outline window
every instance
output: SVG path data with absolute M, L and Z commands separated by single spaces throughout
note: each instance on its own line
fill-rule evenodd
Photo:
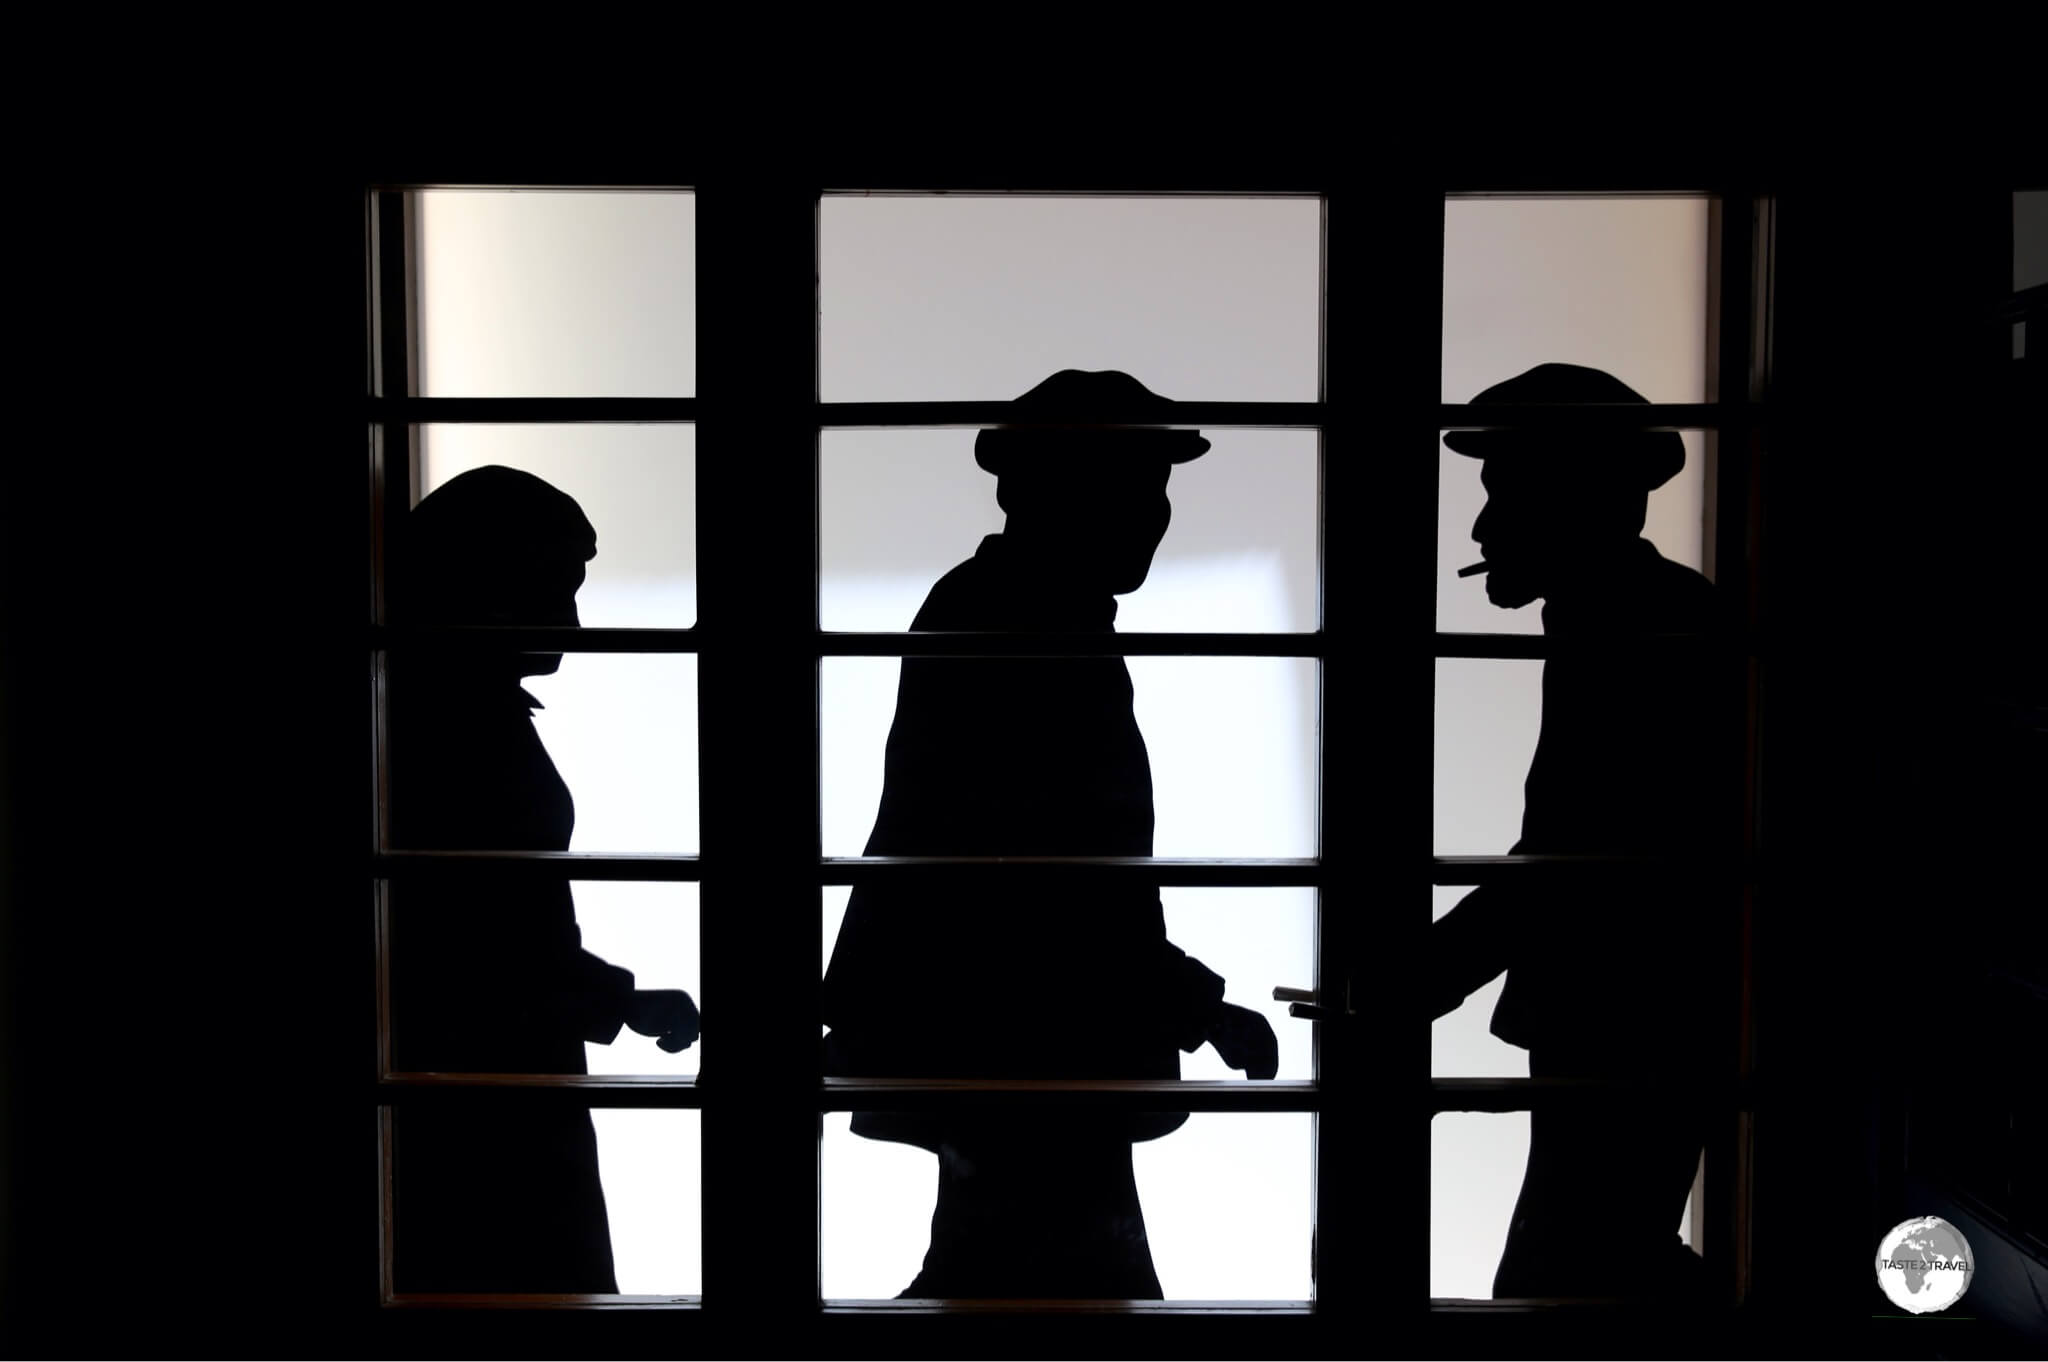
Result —
M 960 1109 L 1184 1110 L 1313 1129 L 1312 1292 L 1296 1299 L 1099 1307 L 1144 1315 L 1226 1317 L 1283 1334 L 1425 1302 L 1427 1255 L 1388 1240 L 1387 1219 L 1427 1226 L 1431 1117 L 1587 1102 L 1654 1100 L 1657 1074 L 1620 1084 L 1508 1077 L 1431 1077 L 1424 1097 L 1420 1027 L 1389 1014 L 1409 996 L 1397 962 L 1420 954 L 1423 928 L 1388 890 L 1419 876 L 1435 750 L 1421 723 L 1436 667 L 1475 659 L 1540 660 L 1553 650 L 1525 632 L 1448 632 L 1437 613 L 1424 651 L 1423 563 L 1440 563 L 1436 514 L 1348 523 L 1374 505 L 1438 506 L 1442 432 L 1462 429 L 1683 430 L 1699 458 L 1700 558 L 1723 589 L 1752 613 L 1758 590 L 1755 498 L 1762 448 L 1769 202 L 1733 191 L 1645 202 L 1698 219 L 1706 345 L 1697 387 L 1650 391 L 1654 406 L 1472 407 L 1454 401 L 1440 364 L 1452 299 L 1427 268 L 1377 275 L 1372 261 L 1445 259 L 1447 232 L 1497 201 L 1461 192 L 1362 199 L 1316 183 L 1221 197 L 1250 214 L 1276 202 L 1303 210 L 1320 267 L 1309 285 L 1318 342 L 1293 358 L 1301 380 L 1232 388 L 1228 362 L 1197 354 L 1180 397 L 1184 422 L 1283 462 L 1315 461 L 1317 612 L 1292 628 L 996 635 L 892 633 L 820 584 L 846 540 L 820 495 L 872 431 L 956 431 L 1005 423 L 1012 409 L 983 383 L 921 388 L 913 365 L 872 381 L 835 345 L 831 223 L 907 232 L 918 199 L 843 195 L 839 186 L 753 182 L 511 195 L 376 184 L 367 196 L 374 345 L 369 406 L 378 526 L 371 648 L 381 717 L 402 658 L 474 645 L 478 630 L 418 627 L 390 607 L 409 567 L 399 524 L 417 497 L 453 469 L 487 462 L 564 472 L 610 458 L 674 513 L 643 515 L 632 534 L 641 583 L 576 630 L 518 625 L 486 631 L 497 645 L 606 661 L 652 714 L 697 714 L 660 768 L 676 788 L 619 802 L 688 809 L 693 827 L 621 832 L 619 845 L 560 854 L 398 846 L 390 827 L 388 751 L 379 755 L 372 885 L 384 938 L 404 936 L 393 898 L 407 883 L 484 877 L 619 886 L 621 917 L 695 919 L 699 975 L 687 981 L 713 1020 L 697 1072 L 570 1075 L 428 1074 L 395 1067 L 388 1005 L 376 1088 L 383 1133 L 386 1304 L 448 1307 L 455 1298 L 400 1291 L 391 1274 L 392 1161 L 410 1109 L 458 1103 L 512 1120 L 559 1108 L 676 1119 L 678 1159 L 701 1158 L 701 1289 L 557 1298 L 561 1306 L 765 1313 L 861 1330 L 878 1317 L 978 1313 L 968 1305 L 833 1299 L 821 1285 L 821 1132 L 843 1112 Z M 962 884 L 1142 882 L 1274 905 L 1314 895 L 1304 920 L 1315 968 L 1293 1010 L 1314 1023 L 1312 1073 L 1266 1081 L 1044 1083 L 822 1079 L 819 1056 L 820 894 L 911 879 Z M 820 709 L 839 677 L 897 658 L 1105 655 L 1191 667 L 1268 660 L 1314 673 L 1313 837 L 1139 861 L 1063 857 L 1031 864 L 849 855 L 819 802 L 834 736 Z M 416 252 L 423 217 L 518 235 L 506 221 L 592 201 L 590 252 L 628 252 L 649 280 L 601 334 L 551 325 L 545 269 L 529 259 L 517 288 L 422 277 Z M 1698 945 L 1725 967 L 1727 1074 L 1705 1163 L 1704 1243 L 1724 1303 L 1744 1292 L 1749 1110 L 1740 1061 L 1750 860 L 1685 867 L 1724 887 L 1726 938 Z M 1616 859 L 1436 854 L 1430 880 L 1437 888 L 1635 873 Z M 641 327 L 647 309 L 688 307 L 697 315 L 695 347 L 670 346 Z M 1155 214 L 1179 186 L 1138 184 L 1083 207 Z M 949 212 L 1042 211 L 1057 199 L 960 196 Z M 1754 762 L 1756 662 L 1738 647 L 1744 736 Z M 1542 1303 L 1434 1301 L 1438 1316 L 1543 1309 Z M 1746 775 L 1727 812 L 1753 851 L 1756 823 Z M 590 450 L 564 463 L 547 429 L 574 429 Z M 475 336 L 449 341 L 449 315 L 483 317 Z M 482 363 L 482 345 L 520 350 Z

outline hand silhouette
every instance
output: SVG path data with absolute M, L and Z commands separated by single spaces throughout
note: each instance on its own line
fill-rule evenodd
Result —
M 635 990 L 627 1009 L 626 1024 L 637 1033 L 656 1038 L 659 1048 L 670 1053 L 677 1053 L 689 1047 L 700 1036 L 700 1017 L 697 1007 L 687 993 L 679 990 Z
M 1254 1079 L 1270 1079 L 1276 1076 L 1278 1064 L 1277 1038 L 1270 1024 L 1262 1014 L 1237 1005 L 1222 1004 L 1210 1025 L 1208 1039 L 1227 1064 Z

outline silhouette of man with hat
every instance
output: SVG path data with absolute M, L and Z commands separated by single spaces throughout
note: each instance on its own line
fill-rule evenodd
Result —
M 632 974 L 583 950 L 567 880 L 471 873 L 458 880 L 401 882 L 391 889 L 392 1046 L 399 1071 L 583 1074 L 585 1042 L 608 1044 L 627 1026 L 675 1053 L 698 1038 L 698 1010 L 681 990 L 635 990 Z M 537 1107 L 507 1115 L 484 1107 L 420 1108 L 399 1115 L 395 1143 L 395 1284 L 403 1293 L 617 1292 L 594 1130 L 587 1110 Z M 395 846 L 409 849 L 567 851 L 574 822 L 573 801 L 530 720 L 539 703 L 520 685 L 525 677 L 557 671 L 561 655 L 476 651 L 395 657 L 391 670 L 392 835 Z M 402 621 L 414 625 L 577 626 L 575 597 L 596 550 L 596 534 L 574 499 L 527 473 L 493 465 L 463 473 L 422 499 L 410 514 Z
M 1652 886 L 1479 887 L 1433 926 L 1428 967 L 1437 1018 L 1505 970 L 1507 978 L 1490 1026 L 1496 1037 L 1529 1050 L 1531 1076 L 1685 1079 L 1709 1070 L 1717 1011 L 1710 891 L 1663 880 Z M 1544 664 L 1541 734 L 1527 777 L 1520 854 L 1700 857 L 1722 848 L 1728 804 L 1727 679 L 1700 652 L 1666 647 L 1555 656 Z M 1718 595 L 1701 574 L 1665 559 L 1642 537 L 1648 494 L 1682 469 L 1685 449 L 1676 432 L 1559 435 L 1513 431 L 1465 431 L 1443 437 L 1453 452 L 1481 459 L 1487 501 L 1474 526 L 1492 603 L 1513 610 L 1542 598 L 1544 633 L 1555 641 L 1646 634 L 1713 635 L 1725 627 Z M 1533 1112 L 1529 1161 L 1494 1286 L 1496 1297 L 1671 1295 L 1699 1290 L 1700 1260 L 1675 1236 L 1703 1143 L 1698 1118 L 1661 1109 L 1602 1113 L 1564 1109 Z M 1644 403 L 1643 397 L 1604 371 L 1547 363 L 1477 394 L 1473 403 Z
M 1212 1042 L 1230 1066 L 1267 1079 L 1277 1070 L 1277 1040 L 1261 1015 L 1223 1002 L 1224 980 L 1168 942 L 1156 886 L 1098 886 L 1050 891 L 995 885 L 986 888 L 856 887 L 825 977 L 828 1072 L 847 1076 L 1174 1079 L 1180 1053 Z M 1124 660 L 1116 658 L 906 658 L 869 855 L 1150 856 L 1154 834 L 1150 767 Z M 1197 432 L 1165 429 L 1173 405 L 1122 372 L 1060 371 L 1017 400 L 1018 413 L 1113 420 L 1157 410 L 1163 428 L 1009 427 L 982 431 L 975 444 L 978 465 L 995 475 L 1006 526 L 936 584 L 912 624 L 916 631 L 1112 631 L 1118 597 L 1142 585 L 1171 516 L 1166 490 L 1171 469 L 1210 448 Z M 940 1181 L 928 1257 L 905 1298 L 1159 1298 L 1133 1173 L 1130 1146 L 1177 1130 L 1186 1113 L 1115 1116 L 857 1113 L 856 1134 L 919 1145 L 939 1155 Z

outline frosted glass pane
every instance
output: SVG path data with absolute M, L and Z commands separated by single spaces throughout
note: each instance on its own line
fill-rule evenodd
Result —
M 579 881 L 572 884 L 582 948 L 633 973 L 635 988 L 649 990 L 683 990 L 702 1007 L 697 884 L 596 881 Z M 681 1052 L 668 1053 L 655 1040 L 624 1027 L 609 1045 L 585 1045 L 586 1071 L 592 1074 L 654 1074 L 689 1075 L 698 1073 L 704 1042 L 700 1039 Z
M 1437 1298 L 1489 1299 L 1525 1174 L 1531 1139 L 1531 1118 L 1528 1112 L 1494 1113 L 1442 1112 L 1431 1122 L 1430 1296 Z M 1670 1248 L 1682 1241 L 1697 1253 L 1705 1248 L 1693 1221 L 1704 1188 L 1697 1164 L 1690 1194 L 1670 1203 L 1677 1211 Z M 1602 1263 L 1596 1254 L 1585 1259 L 1596 1271 L 1611 1270 L 1613 1261 Z M 1645 1262 L 1652 1251 L 1638 1248 Z M 1605 1294 L 1591 1289 L 1586 1295 Z
M 1696 403 L 1705 400 L 1707 368 L 1707 200 L 1661 197 L 1657 199 L 1454 199 L 1445 201 L 1442 401 L 1458 403 L 1541 362 L 1567 363 L 1605 370 L 1654 403 Z
M 692 396 L 696 357 L 694 195 L 661 193 L 436 190 L 416 193 L 417 392 L 431 397 L 588 396 Z
M 1527 1112 L 1492 1114 L 1445 1111 L 1432 1118 L 1430 1136 L 1430 1297 L 1437 1298 L 1489 1299 L 1527 1158 L 1530 1122 Z
M 609 1043 L 580 1042 L 582 1018 L 598 1013 L 600 1026 L 624 1019 L 608 999 L 592 1010 L 564 992 L 589 986 L 591 970 L 605 977 L 604 965 L 629 972 L 634 990 L 679 990 L 701 1000 L 697 886 L 691 884 L 582 880 L 562 882 L 502 881 L 487 874 L 402 882 L 390 886 L 391 1029 L 395 1067 L 402 1071 L 579 1072 L 595 1074 L 696 1074 L 700 1064 L 702 1039 L 673 1054 L 624 1024 Z M 507 1014 L 519 1018 L 513 1028 L 491 1023 Z
M 568 851 L 695 855 L 698 845 L 698 767 L 696 659 L 693 654 L 564 654 L 555 674 L 526 677 L 517 684 L 541 705 L 530 721 L 574 808 Z M 534 786 L 521 798 L 547 816 L 535 819 L 488 816 L 482 837 L 496 847 L 557 851 L 564 809 L 558 795 L 545 793 L 544 767 L 527 757 L 519 710 L 505 710 L 505 698 L 516 695 L 509 684 L 481 692 L 478 703 L 498 723 L 472 743 L 482 761 L 496 762 L 503 752 L 510 777 Z M 406 801 L 433 797 L 453 779 L 460 790 L 473 774 L 444 772 L 445 755 L 431 747 L 424 772 L 414 766 L 409 735 L 426 731 L 397 727 L 388 753 L 396 838 L 404 845 L 407 825 L 423 806 Z M 407 659 L 394 656 L 389 692 L 395 726 L 408 700 Z M 476 821 L 436 804 L 425 821 L 428 827 L 469 827 Z M 478 849 L 414 845 L 413 849 Z
M 1540 732 L 1542 709 L 1542 661 L 1442 658 L 1435 663 L 1434 847 L 1436 855 L 1501 855 L 1520 838 L 1524 786 Z
M 1314 1075 L 1313 1024 L 1288 1015 L 1288 1004 L 1272 999 L 1273 987 L 1313 987 L 1315 952 L 1314 890 L 1293 888 L 1251 889 L 1168 887 L 1160 891 L 1168 940 L 1225 979 L 1224 1001 L 1262 1013 L 1272 1027 L 1279 1045 L 1277 1079 L 1311 1079 Z M 1243 1071 L 1231 1069 L 1211 1045 L 1179 1055 L 1180 1077 L 1189 1080 L 1243 1080 Z M 829 965 L 851 891 L 848 886 L 827 886 L 823 892 L 822 961 Z M 941 1002 L 934 997 L 934 1018 L 944 1015 Z M 1089 1000 L 1077 999 L 1071 1005 L 1086 1006 Z
M 1179 400 L 1312 401 L 1317 397 L 1320 265 L 1320 204 L 1313 200 L 1175 198 L 831 197 L 822 200 L 820 245 L 821 389 L 826 401 L 1007 400 L 1061 369 L 1123 369 L 1158 393 Z
M 1155 824 L 1153 854 L 1169 857 L 1314 855 L 1316 833 L 1316 665 L 1313 659 L 1212 657 L 1136 657 L 1128 659 L 1136 718 L 1150 756 Z M 900 659 L 828 656 L 821 670 L 823 841 L 825 855 L 861 855 L 874 823 L 883 787 L 885 749 L 896 706 Z M 987 729 L 960 735 L 968 745 L 984 745 L 992 765 L 1007 760 L 999 716 L 990 715 Z M 979 659 L 951 659 L 942 666 L 983 669 L 1008 664 Z
M 489 464 L 508 467 L 537 476 L 577 502 L 597 534 L 597 556 L 587 564 L 585 581 L 575 598 L 582 623 L 591 627 L 688 628 L 696 621 L 695 426 L 686 425 L 620 424 L 533 425 L 443 424 L 418 428 L 422 494 L 429 493 L 458 475 Z
M 535 725 L 576 801 L 576 825 L 570 851 L 696 854 L 698 846 L 697 658 L 679 654 L 569 654 L 553 676 L 530 678 L 526 687 L 547 706 L 535 715 Z
M 1440 449 L 1436 586 L 1437 629 L 1445 632 L 1542 634 L 1541 600 L 1513 611 L 1496 607 L 1488 600 L 1484 576 L 1457 577 L 1458 570 L 1481 559 L 1480 547 L 1471 539 L 1474 523 L 1487 501 L 1481 482 L 1482 461 Z M 1704 432 L 1683 431 L 1686 465 L 1668 481 L 1648 495 L 1643 535 L 1666 559 L 1699 570 L 1704 566 L 1704 514 L 1707 491 Z
M 1317 627 L 1317 438 L 1312 431 L 1210 431 L 1211 451 L 1172 470 L 1167 489 L 1173 517 L 1143 586 L 1118 600 L 1116 627 L 1121 631 L 1309 631 Z M 975 551 L 983 536 L 1004 529 L 1004 515 L 996 501 L 996 479 L 975 464 L 971 430 L 826 431 L 821 447 L 820 610 L 824 629 L 879 632 L 908 629 L 932 584 Z
M 401 1109 L 393 1115 L 395 1283 L 400 1292 L 604 1293 L 611 1288 L 628 1295 L 694 1295 L 702 1292 L 701 1119 L 695 1110 L 563 1110 L 542 1115 L 423 1107 Z
M 1194 1113 L 1177 1132 L 1132 1146 L 1135 1179 L 1157 1278 L 1167 1300 L 1309 1299 L 1311 1292 L 1313 1118 L 1306 1114 Z M 922 1148 L 855 1136 L 846 1113 L 827 1114 L 822 1152 L 822 1289 L 828 1299 L 894 1298 L 916 1278 L 929 1245 L 939 1160 Z

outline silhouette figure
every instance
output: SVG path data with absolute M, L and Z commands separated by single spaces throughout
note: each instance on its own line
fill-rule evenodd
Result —
M 582 950 L 568 881 L 471 874 L 459 881 L 405 882 L 392 887 L 393 1060 L 400 1071 L 583 1074 L 585 1042 L 610 1043 L 625 1025 L 678 1052 L 699 1034 L 696 1007 L 685 992 L 635 990 L 631 973 Z M 587 1111 L 534 1108 L 518 1111 L 418 1108 L 401 1115 L 396 1136 L 395 1282 L 402 1292 L 610 1293 L 617 1291 L 593 1125 Z M 535 731 L 522 678 L 557 671 L 561 656 L 507 653 L 396 657 L 391 682 L 392 831 L 396 846 L 422 849 L 566 851 L 574 822 L 572 799 Z M 422 500 L 410 515 L 411 624 L 577 626 L 576 597 L 596 535 L 574 500 L 536 477 L 498 466 L 461 474 Z
M 1277 1038 L 1260 1014 L 1222 1002 L 1224 980 L 1168 942 L 1156 887 L 1099 888 L 1050 894 L 998 886 L 974 891 L 859 886 L 851 896 L 824 985 L 828 1072 L 877 1077 L 1177 1079 L 1179 1054 L 1212 1042 L 1229 1065 L 1265 1079 L 1277 1071 Z M 1154 829 L 1150 767 L 1121 657 L 1073 659 L 905 659 L 869 855 L 1150 856 Z M 1186 1113 L 1115 1117 L 857 1113 L 856 1134 L 918 1145 L 939 1155 L 940 1180 L 927 1259 L 905 1298 L 1157 1298 L 1161 1295 L 1134 1183 L 1130 1145 L 1177 1130 Z M 1172 467 L 1205 453 L 1210 442 L 1190 431 L 999 428 L 977 436 L 976 461 L 995 476 L 1006 526 L 936 584 L 912 624 L 915 631 L 1112 630 L 1117 597 L 1141 586 L 1171 517 L 1166 488 Z M 1093 403 L 1172 407 L 1125 373 L 1065 370 L 1030 390 L 1017 406 L 1090 411 Z
M 1682 1078 L 1705 1072 L 1714 1021 L 1708 892 L 1663 883 L 1654 889 L 1479 887 L 1432 927 L 1430 958 L 1433 1016 L 1443 1016 L 1505 969 L 1508 976 L 1490 1026 L 1496 1037 L 1529 1050 L 1531 1076 Z M 1685 449 L 1675 432 L 1593 437 L 1504 432 L 1452 432 L 1444 441 L 1454 452 L 1482 459 L 1487 501 L 1474 526 L 1493 605 L 1513 610 L 1542 598 L 1545 634 L 1558 639 L 1637 633 L 1710 634 L 1724 627 L 1716 591 L 1700 574 L 1665 559 L 1641 536 L 1649 492 L 1680 471 Z M 1520 854 L 1702 855 L 1717 847 L 1716 818 L 1726 816 L 1720 676 L 1695 653 L 1639 651 L 1553 658 L 1544 664 L 1541 733 L 1527 778 Z M 1703 1144 L 1698 1118 L 1649 1109 L 1617 1113 L 1535 1111 L 1529 1159 L 1494 1288 L 1496 1297 L 1669 1295 L 1700 1290 L 1701 1262 L 1675 1234 Z M 1580 366 L 1545 364 L 1479 393 L 1474 403 L 1605 403 L 1645 401 L 1613 376 Z

